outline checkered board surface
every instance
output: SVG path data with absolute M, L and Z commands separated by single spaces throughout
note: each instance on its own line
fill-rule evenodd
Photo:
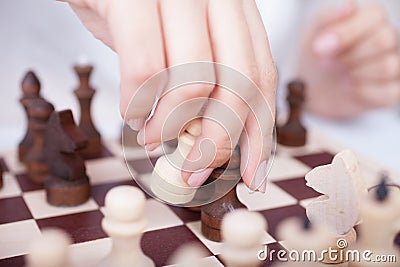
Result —
M 27 180 L 24 167 L 16 161 L 16 151 L 12 151 L 0 153 L 0 163 L 5 171 L 3 176 L 4 186 L 0 191 L 0 266 L 24 266 L 24 256 L 28 251 L 29 242 L 41 234 L 41 230 L 48 227 L 55 227 L 63 229 L 72 237 L 71 256 L 73 266 L 92 266 L 107 254 L 111 246 L 111 241 L 101 229 L 101 221 L 104 215 L 104 199 L 106 192 L 114 186 L 123 185 L 137 186 L 127 169 L 121 147 L 117 142 L 105 142 L 104 157 L 86 161 L 87 172 L 92 182 L 92 196 L 89 201 L 77 207 L 59 208 L 48 205 L 45 200 L 45 191 L 41 186 L 33 185 Z M 310 132 L 308 145 L 299 149 L 278 148 L 270 175 L 266 194 L 250 193 L 241 182 L 238 186 L 238 197 L 251 210 L 260 212 L 268 221 L 268 230 L 263 237 L 263 242 L 269 245 L 271 249 L 284 249 L 284 243 L 276 235 L 276 229 L 280 222 L 288 217 L 305 215 L 305 206 L 316 197 L 317 193 L 305 185 L 304 175 L 316 166 L 330 163 L 334 154 L 343 149 L 323 137 Z M 206 240 L 202 235 L 200 229 L 200 214 L 187 209 L 168 206 L 148 197 L 146 204 L 146 214 L 149 223 L 141 241 L 144 252 L 159 266 L 167 266 L 168 259 L 179 246 L 186 243 L 197 243 L 207 250 L 209 256 L 204 259 L 204 266 L 223 266 L 218 255 L 221 251 L 222 244 Z M 126 153 L 133 170 L 133 175 L 150 175 L 152 166 L 141 148 L 132 148 Z M 369 186 L 376 184 L 381 171 L 385 171 L 394 176 L 390 171 L 366 159 L 359 158 Z M 151 154 L 151 161 L 155 161 L 161 152 L 157 151 Z M 270 266 L 271 262 L 263 262 L 262 266 Z

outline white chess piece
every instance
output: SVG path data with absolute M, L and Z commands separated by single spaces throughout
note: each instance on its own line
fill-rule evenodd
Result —
M 267 227 L 266 221 L 262 215 L 256 212 L 251 212 L 244 209 L 237 209 L 225 215 L 224 219 L 223 219 L 221 228 L 223 241 L 223 249 L 221 256 L 227 267 L 252 267 L 259 266 L 261 262 L 257 256 L 259 250 L 262 249 L 262 239 Z
M 140 241 L 144 230 L 147 224 L 147 220 L 144 216 L 145 197 L 142 191 L 135 187 L 129 186 L 118 186 L 110 190 L 105 197 L 105 216 L 102 221 L 102 227 L 112 240 L 112 247 L 111 252 L 97 265 L 107 267 L 126 267 L 130 266 L 153 267 L 154 265 L 151 259 L 144 254 L 140 245 Z
M 291 255 L 286 255 L 287 262 L 283 263 L 278 266 L 305 267 L 314 267 L 323 266 L 320 261 L 321 259 L 322 251 L 328 248 L 334 241 L 334 235 L 322 226 L 311 226 L 311 224 L 304 222 L 298 218 L 289 218 L 278 225 L 277 234 L 280 240 L 283 240 L 285 246 L 290 252 Z
M 42 236 L 36 240 L 31 243 L 30 253 L 26 257 L 27 267 L 66 267 L 70 266 L 69 259 L 68 260 L 69 252 L 69 246 L 71 242 L 70 238 L 66 234 L 60 230 L 56 229 L 46 229 L 42 231 Z
M 361 254 L 366 251 L 372 252 L 364 259 L 362 256 L 360 261 L 351 261 L 349 264 L 350 267 L 376 267 L 381 266 L 392 267 L 399 266 L 400 255 L 394 244 L 394 239 L 396 235 L 400 230 L 400 190 L 395 187 L 380 188 L 386 191 L 380 200 L 378 200 L 378 193 L 374 191 L 363 199 L 361 210 L 362 223 L 359 225 L 360 236 L 355 247 Z M 379 262 L 375 260 L 377 256 L 381 257 L 382 256 L 386 257 L 387 262 Z M 388 261 L 388 256 L 393 258 Z M 393 256 L 396 257 L 395 262 Z
M 359 166 L 358 161 L 354 153 L 349 150 L 345 150 L 335 156 L 331 164 L 323 166 L 316 167 L 305 176 L 308 186 L 311 187 L 316 191 L 323 194 L 306 207 L 307 216 L 313 225 L 323 225 L 328 227 L 330 231 L 338 235 L 346 235 L 360 220 L 359 210 L 362 197 L 366 195 L 367 191 L 365 181 Z
M 206 264 L 202 261 L 207 255 L 206 251 L 201 247 L 199 245 L 190 243 L 191 244 L 186 244 L 178 248 L 178 249 L 173 255 L 169 261 L 170 263 L 177 267 L 202 267 Z
M 196 189 L 189 186 L 181 177 L 181 172 L 183 163 L 194 144 L 197 136 L 201 135 L 201 120 L 197 119 L 190 122 L 190 123 L 185 131 L 179 136 L 177 149 L 171 155 L 164 155 L 159 158 L 156 163 L 152 174 L 151 189 L 154 194 L 160 199 L 173 204 L 182 204 L 190 202 L 195 197 Z

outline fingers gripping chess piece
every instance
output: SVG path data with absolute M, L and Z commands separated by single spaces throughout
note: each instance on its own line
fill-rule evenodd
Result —
M 362 221 L 359 228 L 360 235 L 354 249 L 362 252 L 367 251 L 371 252 L 370 256 L 371 262 L 367 259 L 361 258 L 361 261 L 356 260 L 349 263 L 349 267 L 376 267 L 380 266 L 393 267 L 398 266 L 400 257 L 399 251 L 395 248 L 394 243 L 395 236 L 400 230 L 400 192 L 399 188 L 391 186 L 387 186 L 386 181 L 383 179 L 379 186 L 368 195 L 364 197 L 360 210 Z M 387 260 L 387 262 L 379 262 L 375 260 L 375 256 L 387 256 L 392 257 L 392 260 Z
M 110 190 L 107 194 L 105 200 L 105 216 L 102 222 L 102 229 L 108 234 L 112 240 L 112 247 L 111 251 L 98 265 L 103 267 L 128 267 L 132 266 L 149 267 L 155 266 L 151 259 L 144 254 L 141 248 L 140 243 L 141 238 L 146 226 L 147 222 L 146 218 L 144 217 L 145 199 L 144 193 L 137 188 L 130 186 L 119 186 Z
M 244 209 L 239 209 L 225 215 L 222 224 L 223 249 L 221 256 L 227 267 L 254 267 L 259 266 L 260 262 L 257 256 L 257 252 L 262 248 L 262 238 L 265 233 L 267 226 L 266 221 L 262 215 L 256 212 L 251 212 Z
M 357 159 L 353 152 L 346 150 L 337 154 L 334 158 L 331 164 L 317 167 L 308 173 L 305 177 L 308 185 L 318 192 L 323 194 L 305 208 L 308 217 L 313 225 L 322 225 L 326 227 L 339 239 L 345 239 L 349 245 L 356 240 L 354 226 L 360 222 L 360 215 L 359 211 L 362 199 L 367 193 L 366 184 Z M 332 263 L 328 258 L 325 262 Z M 335 248 L 335 243 L 330 247 Z
M 63 232 L 59 230 L 55 229 L 46 229 L 42 231 L 42 235 L 30 245 L 30 253 L 26 257 L 27 267 L 67 267 L 71 266 L 68 258 L 69 254 L 69 246 L 71 242 L 70 238 Z
M 189 153 L 195 142 L 197 137 L 201 134 L 201 120 L 198 119 L 191 122 L 183 133 L 178 138 L 178 145 L 176 150 L 172 154 L 160 156 L 156 163 L 152 174 L 151 189 L 158 198 L 172 204 L 182 204 L 190 202 L 195 197 L 196 189 L 191 187 L 182 179 L 181 174 L 182 166 L 186 157 Z

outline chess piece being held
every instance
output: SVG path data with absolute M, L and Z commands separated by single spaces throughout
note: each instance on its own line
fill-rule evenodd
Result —
M 323 195 L 319 197 L 306 207 L 306 212 L 309 219 L 313 225 L 322 226 L 326 227 L 336 238 L 335 242 L 328 247 L 335 249 L 340 250 L 344 253 L 348 246 L 341 248 L 338 244 L 338 240 L 345 240 L 346 244 L 350 245 L 355 242 L 356 234 L 353 227 L 360 222 L 360 207 L 362 200 L 367 194 L 366 184 L 357 159 L 353 152 L 346 150 L 337 154 L 334 158 L 331 164 L 317 167 L 310 171 L 305 177 L 307 185 Z M 345 261 L 343 258 L 331 259 L 327 255 L 324 261 L 326 263 L 341 263 Z
M 172 204 L 183 204 L 188 203 L 193 200 L 197 189 L 191 187 L 182 179 L 181 172 L 182 166 L 186 158 L 194 144 L 196 139 L 201 133 L 201 119 L 196 119 L 189 123 L 186 129 L 178 138 L 178 145 L 175 151 L 171 154 L 161 156 L 156 163 L 152 174 L 151 187 L 152 192 L 160 199 Z
M 301 122 L 302 106 L 304 101 L 305 95 L 305 87 L 303 82 L 299 81 L 294 81 L 288 84 L 288 93 L 287 100 L 289 104 L 289 117 L 285 125 L 277 128 L 277 142 L 285 146 L 293 147 L 297 147 L 304 146 L 306 143 L 307 132 Z
M 86 147 L 81 152 L 82 156 L 86 159 L 94 158 L 100 156 L 103 148 L 100 134 L 94 125 L 91 115 L 91 109 L 92 101 L 95 91 L 90 85 L 89 81 L 93 68 L 91 65 L 76 65 L 74 69 L 79 78 L 79 84 L 78 88 L 73 91 L 77 97 L 79 101 L 81 111 L 80 116 L 79 127 L 88 139 L 88 143 Z
M 85 166 L 84 161 L 80 154 L 80 149 L 84 148 L 87 143 L 87 139 L 76 125 L 70 110 L 66 110 L 59 112 L 54 112 L 50 117 L 47 127 L 45 138 L 45 151 L 49 165 L 49 175 L 45 181 L 46 196 L 49 204 L 57 206 L 75 206 L 86 202 L 90 196 L 90 185 Z
M 34 183 L 39 184 L 43 184 L 48 174 L 48 163 L 45 155 L 44 148 L 44 137 L 47 125 L 48 120 L 51 114 L 54 110 L 53 106 L 42 98 L 38 98 L 31 101 L 29 105 L 28 112 L 29 116 L 31 120 L 31 126 L 30 126 L 34 136 L 34 141 L 33 145 L 29 150 L 27 154 L 25 159 L 27 166 L 27 173 L 28 179 Z
M 248 208 L 239 201 L 237 194 L 237 183 L 241 180 L 240 167 L 240 154 L 239 147 L 237 146 L 228 162 L 223 166 L 214 170 L 207 181 L 212 182 L 219 178 L 217 189 L 224 196 L 211 203 L 201 206 L 201 227 L 202 233 L 207 239 L 218 242 L 222 241 L 221 230 L 221 226 L 223 218 L 227 213 L 242 208 Z M 229 191 L 224 188 L 231 188 Z M 229 193 L 224 194 L 227 191 Z
M 147 224 L 147 220 L 144 216 L 144 211 L 146 199 L 142 191 L 135 187 L 129 186 L 118 186 L 110 190 L 107 194 L 105 200 L 105 216 L 102 221 L 102 229 L 108 234 L 112 240 L 112 248 L 110 252 L 97 266 L 100 267 L 126 267 L 130 266 L 151 267 L 155 266 L 152 260 L 143 253 L 140 243 L 141 238 Z

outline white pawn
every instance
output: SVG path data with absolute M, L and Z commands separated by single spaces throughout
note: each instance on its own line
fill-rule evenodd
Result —
M 267 226 L 267 222 L 261 214 L 243 209 L 237 209 L 225 215 L 223 219 L 221 228 L 223 241 L 223 246 L 221 256 L 227 267 L 255 267 L 260 265 L 261 263 L 257 256 L 259 250 L 262 249 L 262 239 L 265 233 Z
M 196 139 L 201 133 L 201 119 L 196 119 L 191 122 L 183 133 L 178 138 L 178 145 L 176 150 L 172 154 L 160 156 L 156 163 L 152 174 L 151 187 L 152 192 L 159 198 L 162 200 L 172 204 L 184 204 L 189 202 L 193 199 L 196 192 L 196 189 L 189 186 L 181 177 L 181 172 L 184 161 L 195 143 Z
M 110 253 L 100 262 L 98 266 L 126 267 L 130 266 L 153 267 L 154 265 L 151 259 L 144 254 L 141 248 L 140 243 L 141 238 L 147 224 L 147 220 L 144 216 L 145 197 L 142 191 L 135 187 L 129 186 L 119 186 L 110 190 L 105 197 L 105 216 L 102 221 L 102 228 L 112 240 L 112 248 Z
M 30 253 L 26 257 L 27 267 L 66 267 L 70 266 L 68 257 L 69 255 L 69 246 L 71 242 L 70 238 L 66 234 L 60 230 L 54 229 L 44 229 L 42 233 L 41 237 L 31 243 L 30 249 Z
M 280 240 L 283 240 L 288 251 L 293 251 L 292 255 L 286 255 L 287 260 L 289 261 L 278 266 L 303 267 L 309 267 L 326 266 L 319 262 L 321 259 L 322 251 L 328 248 L 334 241 L 334 235 L 332 234 L 326 229 L 319 225 L 313 225 L 312 227 L 308 220 L 303 222 L 298 218 L 289 218 L 282 222 L 277 229 L 277 234 Z
M 207 257 L 207 253 L 206 252 L 203 248 L 196 244 L 186 244 L 178 248 L 178 250 L 172 255 L 171 259 L 169 259 L 170 264 L 172 264 L 177 267 L 201 267 L 206 266 L 204 260 L 205 257 Z
M 349 266 L 354 267 L 365 267 L 370 266 L 374 267 L 383 266 L 392 267 L 399 266 L 397 261 L 400 259 L 400 255 L 397 249 L 395 249 L 394 240 L 396 235 L 400 230 L 400 190 L 396 187 L 388 187 L 383 179 L 377 190 L 365 198 L 360 209 L 362 220 L 362 222 L 359 227 L 360 235 L 355 247 L 361 254 L 361 261 L 350 261 Z M 375 257 L 391 257 L 393 258 L 386 261 L 388 262 L 381 262 L 375 261 Z M 370 251 L 370 255 L 363 259 L 363 252 Z

